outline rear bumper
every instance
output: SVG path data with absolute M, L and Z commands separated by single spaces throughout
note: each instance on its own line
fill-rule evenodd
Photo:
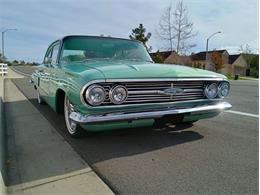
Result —
M 224 110 L 232 109 L 232 105 L 227 102 L 219 102 L 215 104 L 206 105 L 202 105 L 193 107 L 185 108 L 169 108 L 153 111 L 130 112 L 111 113 L 100 115 L 82 115 L 81 113 L 77 112 L 72 112 L 69 117 L 72 120 L 79 124 L 91 124 L 109 122 L 127 121 L 141 119 L 147 119 L 160 118 L 167 115 L 188 114 L 203 114 L 213 112 L 220 112 Z

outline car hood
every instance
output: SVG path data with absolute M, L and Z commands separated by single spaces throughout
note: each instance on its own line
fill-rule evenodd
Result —
M 83 76 L 86 74 L 89 75 L 89 72 L 96 73 L 100 79 L 102 74 L 104 79 L 116 79 L 151 78 L 171 78 L 176 77 L 176 78 L 180 77 L 197 78 L 201 77 L 206 78 L 218 77 L 222 78 L 226 78 L 224 75 L 213 72 L 195 68 L 189 67 L 183 65 L 163 64 L 159 64 L 147 62 L 143 62 L 123 61 L 93 61 L 95 62 L 75 63 L 69 67 Z M 95 75 L 91 75 L 92 78 Z

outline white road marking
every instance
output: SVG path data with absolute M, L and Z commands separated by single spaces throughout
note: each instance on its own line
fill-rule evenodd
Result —
M 228 110 L 224 112 L 226 112 L 240 115 L 249 116 L 257 118 L 259 117 L 259 115 L 248 113 L 238 111 Z

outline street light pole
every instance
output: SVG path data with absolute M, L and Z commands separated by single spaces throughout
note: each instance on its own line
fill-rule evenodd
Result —
M 221 33 L 221 31 L 217 31 L 219 32 L 216 32 L 212 34 L 207 38 L 206 47 L 206 60 L 205 58 L 206 62 L 207 67 L 209 63 L 208 49 L 208 46 L 210 38 L 217 34 Z
M 7 29 L 3 31 L 2 32 L 2 59 L 3 63 L 5 60 L 4 47 L 4 33 L 8 32 L 6 31 L 16 30 L 18 29 Z
M 3 63 L 4 61 L 4 32 L 2 32 L 2 56 L 1 56 Z

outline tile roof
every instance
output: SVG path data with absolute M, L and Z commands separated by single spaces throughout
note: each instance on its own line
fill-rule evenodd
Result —
M 241 54 L 238 54 L 234 55 L 229 55 L 229 64 L 233 64 L 236 60 Z

